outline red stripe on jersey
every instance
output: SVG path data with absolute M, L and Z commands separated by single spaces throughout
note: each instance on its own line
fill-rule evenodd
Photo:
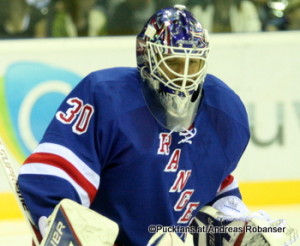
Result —
M 225 188 L 231 184 L 232 184 L 233 180 L 234 182 L 234 177 L 232 175 L 228 175 L 223 181 L 221 185 L 220 190 L 221 191 Z
M 37 163 L 45 164 L 57 167 L 64 171 L 78 184 L 87 192 L 90 200 L 90 204 L 94 200 L 97 190 L 88 179 L 81 174 L 70 162 L 63 158 L 59 156 L 54 154 L 44 153 L 34 153 L 31 155 L 25 160 L 24 164 L 28 164 Z

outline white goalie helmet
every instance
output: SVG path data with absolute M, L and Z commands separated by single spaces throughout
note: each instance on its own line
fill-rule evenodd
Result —
M 192 124 L 196 116 L 201 96 L 203 82 L 207 72 L 207 61 L 209 50 L 208 36 L 206 30 L 201 25 L 185 7 L 181 5 L 175 7 L 163 9 L 159 11 L 150 18 L 137 38 L 137 61 L 141 76 L 143 81 L 142 86 L 145 99 L 151 112 L 158 121 L 165 127 L 170 130 L 177 131 L 182 131 L 188 129 Z

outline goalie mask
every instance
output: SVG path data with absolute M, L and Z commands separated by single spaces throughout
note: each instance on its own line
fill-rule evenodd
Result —
M 203 82 L 206 76 L 207 60 L 209 51 L 207 34 L 198 21 L 193 16 L 190 12 L 186 11 L 184 6 L 180 5 L 175 5 L 175 7 L 163 9 L 159 11 L 150 18 L 137 38 L 137 63 L 143 81 L 142 84 L 143 93 L 147 104 L 151 112 L 158 121 L 167 129 L 179 132 L 188 129 L 192 124 L 196 116 L 201 96 Z

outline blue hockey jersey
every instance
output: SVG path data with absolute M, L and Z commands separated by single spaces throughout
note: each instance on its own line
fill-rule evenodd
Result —
M 146 245 L 152 234 L 148 232 L 149 225 L 173 225 L 188 226 L 199 209 L 219 197 L 230 194 L 240 195 L 236 183 L 230 175 L 235 168 L 249 140 L 249 129 L 246 111 L 239 97 L 219 79 L 211 75 L 207 75 L 204 84 L 202 99 L 193 126 L 186 132 L 173 132 L 166 129 L 156 121 L 148 109 L 142 94 L 140 77 L 137 68 L 112 68 L 91 73 L 78 84 L 62 103 L 36 150 L 29 156 L 21 168 L 18 181 L 20 189 L 35 222 L 42 216 L 49 216 L 57 203 L 63 198 L 69 198 L 100 213 L 118 223 L 120 231 L 117 241 L 120 245 Z

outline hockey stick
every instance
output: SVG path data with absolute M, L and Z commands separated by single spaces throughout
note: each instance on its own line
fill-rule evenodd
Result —
M 34 243 L 37 246 L 39 245 L 39 241 L 35 231 L 33 223 L 31 217 L 24 200 L 20 191 L 17 184 L 17 176 L 14 169 L 13 165 L 8 156 L 8 154 L 3 143 L 2 139 L 0 137 L 0 166 L 2 166 L 12 189 L 15 197 L 22 212 L 31 231 Z

